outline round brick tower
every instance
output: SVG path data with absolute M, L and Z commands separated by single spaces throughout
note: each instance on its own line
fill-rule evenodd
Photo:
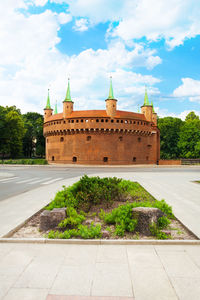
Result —
M 110 89 L 108 98 L 106 100 L 106 110 L 97 110 L 73 111 L 73 102 L 71 98 L 69 80 L 65 99 L 63 102 L 63 113 L 56 113 L 52 116 L 52 110 L 50 104 L 49 93 L 48 96 L 49 105 L 45 107 L 44 134 L 46 141 L 46 159 L 50 162 L 73 164 L 91 164 L 95 165 L 104 164 L 115 164 L 119 165 L 128 164 L 156 164 L 159 159 L 160 153 L 160 144 L 159 131 L 157 127 L 157 115 L 153 110 L 153 106 L 147 102 L 147 92 L 145 89 L 145 99 L 144 104 L 141 108 L 143 113 L 137 113 L 117 110 L 117 101 L 114 97 L 112 82 L 110 78 Z

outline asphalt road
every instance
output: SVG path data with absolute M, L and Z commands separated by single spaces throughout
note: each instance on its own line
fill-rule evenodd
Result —
M 109 167 L 92 167 L 76 166 L 72 167 L 47 166 L 9 166 L 5 165 L 0 167 L 0 201 L 16 195 L 18 195 L 31 190 L 37 188 L 41 186 L 47 186 L 58 181 L 88 174 L 92 174 L 111 173 L 115 176 L 120 176 L 120 173 L 147 172 L 159 173 L 168 172 L 173 173 L 179 171 L 183 173 L 188 172 L 196 172 L 198 179 L 200 174 L 200 167 L 170 167 L 168 168 L 164 167 L 150 166 L 146 167 L 142 166 L 130 167 L 131 166 L 123 167 Z

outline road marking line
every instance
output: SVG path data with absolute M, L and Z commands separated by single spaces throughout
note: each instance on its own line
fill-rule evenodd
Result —
M 33 180 L 35 180 L 39 178 L 37 177 L 29 179 L 28 179 L 16 182 L 17 184 L 29 182 Z
M 1 179 L 0 182 L 7 182 L 13 180 L 17 178 L 20 178 L 18 177 L 11 177 L 13 178 Z
M 62 178 L 57 178 L 43 183 L 40 183 L 44 185 L 52 183 L 59 180 L 64 179 Z
M 41 178 L 32 182 L 27 183 L 30 185 L 40 182 L 51 179 L 53 177 L 48 177 L 50 178 Z

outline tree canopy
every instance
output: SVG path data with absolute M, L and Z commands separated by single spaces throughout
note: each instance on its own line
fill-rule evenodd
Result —
M 18 110 L 15 106 L 7 107 L 0 106 L 0 156 L 4 158 L 5 157 L 17 158 L 18 157 L 30 157 L 34 155 L 40 156 L 44 156 L 45 152 L 45 141 L 43 135 L 43 116 L 37 113 L 32 112 L 22 115 L 19 109 Z
M 23 148 L 24 156 L 27 157 L 31 157 L 34 155 L 40 156 L 44 156 L 45 152 L 45 140 L 43 136 L 43 116 L 35 112 L 29 112 L 23 115 L 24 125 L 25 123 L 26 132 L 23 138 Z
M 162 159 L 185 158 L 200 158 L 200 121 L 198 116 L 194 112 L 190 112 L 186 117 L 184 122 L 178 118 L 169 117 L 159 118 L 158 121 L 158 127 L 160 130 L 160 135 L 161 157 Z
M 179 137 L 181 129 L 183 125 L 183 121 L 181 119 L 177 118 L 170 117 L 166 117 L 164 118 L 159 118 L 158 121 L 158 127 L 160 130 L 160 140 L 161 158 L 166 159 L 171 159 L 180 157 L 180 154 L 178 144 Z

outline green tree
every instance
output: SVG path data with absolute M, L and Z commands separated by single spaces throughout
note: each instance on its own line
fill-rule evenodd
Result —
M 195 120 L 195 119 L 199 120 L 199 116 L 197 116 L 193 111 L 191 112 L 186 116 L 185 120 L 186 122 L 190 120 Z
M 198 118 L 190 119 L 188 118 L 186 122 L 184 122 L 184 124 L 181 129 L 179 143 L 178 141 L 178 146 L 180 150 L 180 154 L 182 158 L 199 158 L 200 156 L 200 121 Z
M 160 130 L 160 146 L 161 152 L 160 150 L 160 155 L 162 159 L 168 159 L 179 158 L 180 156 L 180 150 L 178 146 L 179 137 L 181 128 L 183 124 L 182 120 L 178 118 L 169 117 L 165 117 L 163 118 L 159 118 L 158 121 L 158 127 Z
M 5 107 L 0 106 L 0 155 L 4 160 L 4 157 L 10 154 L 10 149 L 8 141 L 9 140 L 7 132 L 6 121 L 6 114 L 7 112 Z
M 45 140 L 43 136 L 43 116 L 38 113 L 33 112 L 29 112 L 25 114 L 24 113 L 23 118 L 26 130 L 26 134 L 24 135 L 23 142 L 23 152 L 25 157 L 32 157 L 33 155 L 44 156 L 45 152 Z
M 5 138 L 4 140 L 7 153 L 8 155 L 9 153 L 12 158 L 20 157 L 22 154 L 22 141 L 25 131 L 24 124 L 20 111 L 14 106 L 10 107 L 5 107 L 6 112 L 5 119 Z

